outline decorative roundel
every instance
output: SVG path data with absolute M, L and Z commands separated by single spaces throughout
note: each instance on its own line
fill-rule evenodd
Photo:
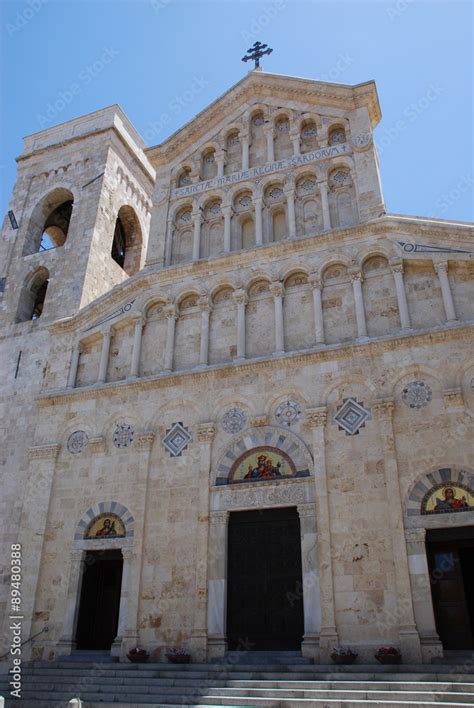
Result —
M 296 422 L 297 422 L 301 415 L 301 408 L 299 403 L 289 400 L 278 405 L 275 412 L 275 417 L 280 424 L 285 425 L 289 427 Z
M 285 120 L 282 120 L 277 123 L 277 130 L 281 132 L 288 132 L 290 128 L 290 126 L 289 122 Z
M 303 137 L 312 137 L 317 135 L 317 128 L 314 126 L 307 126 L 302 130 Z
M 229 136 L 227 140 L 227 145 L 229 146 L 233 146 L 239 144 L 240 142 L 239 134 L 237 133 Z
M 370 133 L 361 133 L 363 134 L 356 135 L 353 140 L 354 145 L 358 147 L 364 147 L 368 145 L 371 139 Z
M 241 431 L 245 427 L 246 421 L 246 415 L 244 411 L 238 408 L 231 408 L 225 412 L 222 418 L 222 429 L 226 432 L 231 434 L 235 434 Z
M 347 170 L 339 170 L 332 175 L 332 180 L 335 184 L 340 185 L 342 185 L 349 181 L 349 174 Z
M 87 446 L 89 441 L 89 437 L 85 431 L 80 430 L 72 433 L 69 437 L 67 443 L 67 448 L 70 453 L 75 454 L 82 452 Z
M 264 124 L 264 120 L 263 116 L 259 115 L 258 115 L 253 118 L 253 125 L 258 126 L 262 125 Z
M 329 141 L 331 145 L 335 144 L 344 143 L 346 138 L 344 130 L 340 129 L 336 129 L 330 133 L 329 140 Z
M 306 179 L 301 183 L 300 188 L 302 192 L 310 192 L 314 190 L 316 186 L 316 181 L 312 179 Z
M 178 220 L 178 221 L 183 222 L 187 222 L 191 221 L 192 217 L 192 213 L 191 209 L 190 209 L 182 211 L 179 215 Z
M 245 195 L 240 198 L 239 203 L 242 207 L 246 208 L 250 205 L 252 201 L 250 196 L 246 195 Z
M 422 381 L 414 381 L 407 385 L 402 392 L 402 399 L 407 406 L 418 409 L 427 405 L 432 400 L 432 392 L 430 387 Z
M 132 426 L 127 424 L 121 424 L 117 425 L 113 435 L 113 441 L 114 445 L 118 448 L 125 448 L 131 445 L 133 441 L 134 437 L 134 430 Z
M 283 194 L 283 190 L 282 189 L 278 187 L 274 187 L 269 193 L 269 197 L 272 199 L 276 199 L 280 198 Z
M 214 215 L 220 214 L 221 210 L 221 206 L 219 202 L 214 202 L 209 209 L 210 213 L 211 213 Z
M 206 156 L 204 160 L 206 164 L 211 164 L 215 162 L 215 157 L 214 153 L 210 153 L 210 154 Z

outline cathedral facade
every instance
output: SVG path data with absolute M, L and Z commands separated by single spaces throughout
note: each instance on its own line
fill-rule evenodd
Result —
M 324 664 L 336 645 L 351 645 L 368 664 L 380 645 L 399 647 L 405 662 L 429 662 L 446 650 L 474 648 L 474 465 L 471 454 L 474 405 L 472 226 L 460 222 L 386 214 L 373 135 L 381 116 L 375 84 L 343 85 L 269 74 L 256 69 L 159 146 L 148 148 L 117 105 L 26 137 L 3 235 L 3 269 L 0 293 L 3 439 L 2 452 L 2 557 L 8 558 L 12 544 L 21 544 L 23 656 L 50 659 L 80 650 L 103 650 L 121 658 L 139 644 L 159 660 L 169 648 L 189 649 L 193 661 L 209 661 L 231 650 L 293 650 Z M 3 585 L 4 650 L 9 649 L 9 583 Z

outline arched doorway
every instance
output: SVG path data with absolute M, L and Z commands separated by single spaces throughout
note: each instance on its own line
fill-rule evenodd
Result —
M 412 575 L 412 583 L 417 587 L 424 566 L 426 570 L 430 594 L 424 600 L 424 604 L 432 605 L 435 628 L 444 650 L 474 650 L 474 475 L 464 469 L 452 467 L 435 470 L 419 479 L 410 492 L 407 504 L 407 534 L 410 571 Z M 423 625 L 426 613 L 422 607 L 416 625 Z M 424 541 L 422 548 L 417 545 Z M 415 607 L 421 603 L 415 601 Z M 422 549 L 426 552 L 420 555 Z

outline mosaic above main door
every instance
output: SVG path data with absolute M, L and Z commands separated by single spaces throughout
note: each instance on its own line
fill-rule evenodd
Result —
M 441 485 L 429 491 L 425 496 L 422 503 L 422 513 L 425 514 L 454 512 L 470 510 L 474 510 L 474 497 L 467 486 L 456 484 L 457 485 L 450 484 L 446 485 Z
M 229 475 L 229 483 L 273 480 L 283 478 L 297 477 L 297 471 L 295 465 L 288 455 L 277 449 L 272 447 L 258 447 L 246 452 L 237 459 L 232 468 Z

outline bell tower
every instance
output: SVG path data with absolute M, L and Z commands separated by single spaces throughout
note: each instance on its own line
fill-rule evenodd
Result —
M 143 151 L 144 143 L 119 107 L 115 105 L 24 138 L 24 152 L 17 158 L 18 168 L 17 179 L 3 228 L 3 260 L 1 317 L 6 325 L 18 326 L 30 321 L 47 322 L 73 315 L 78 310 L 139 271 L 143 264 L 147 243 L 155 172 Z

